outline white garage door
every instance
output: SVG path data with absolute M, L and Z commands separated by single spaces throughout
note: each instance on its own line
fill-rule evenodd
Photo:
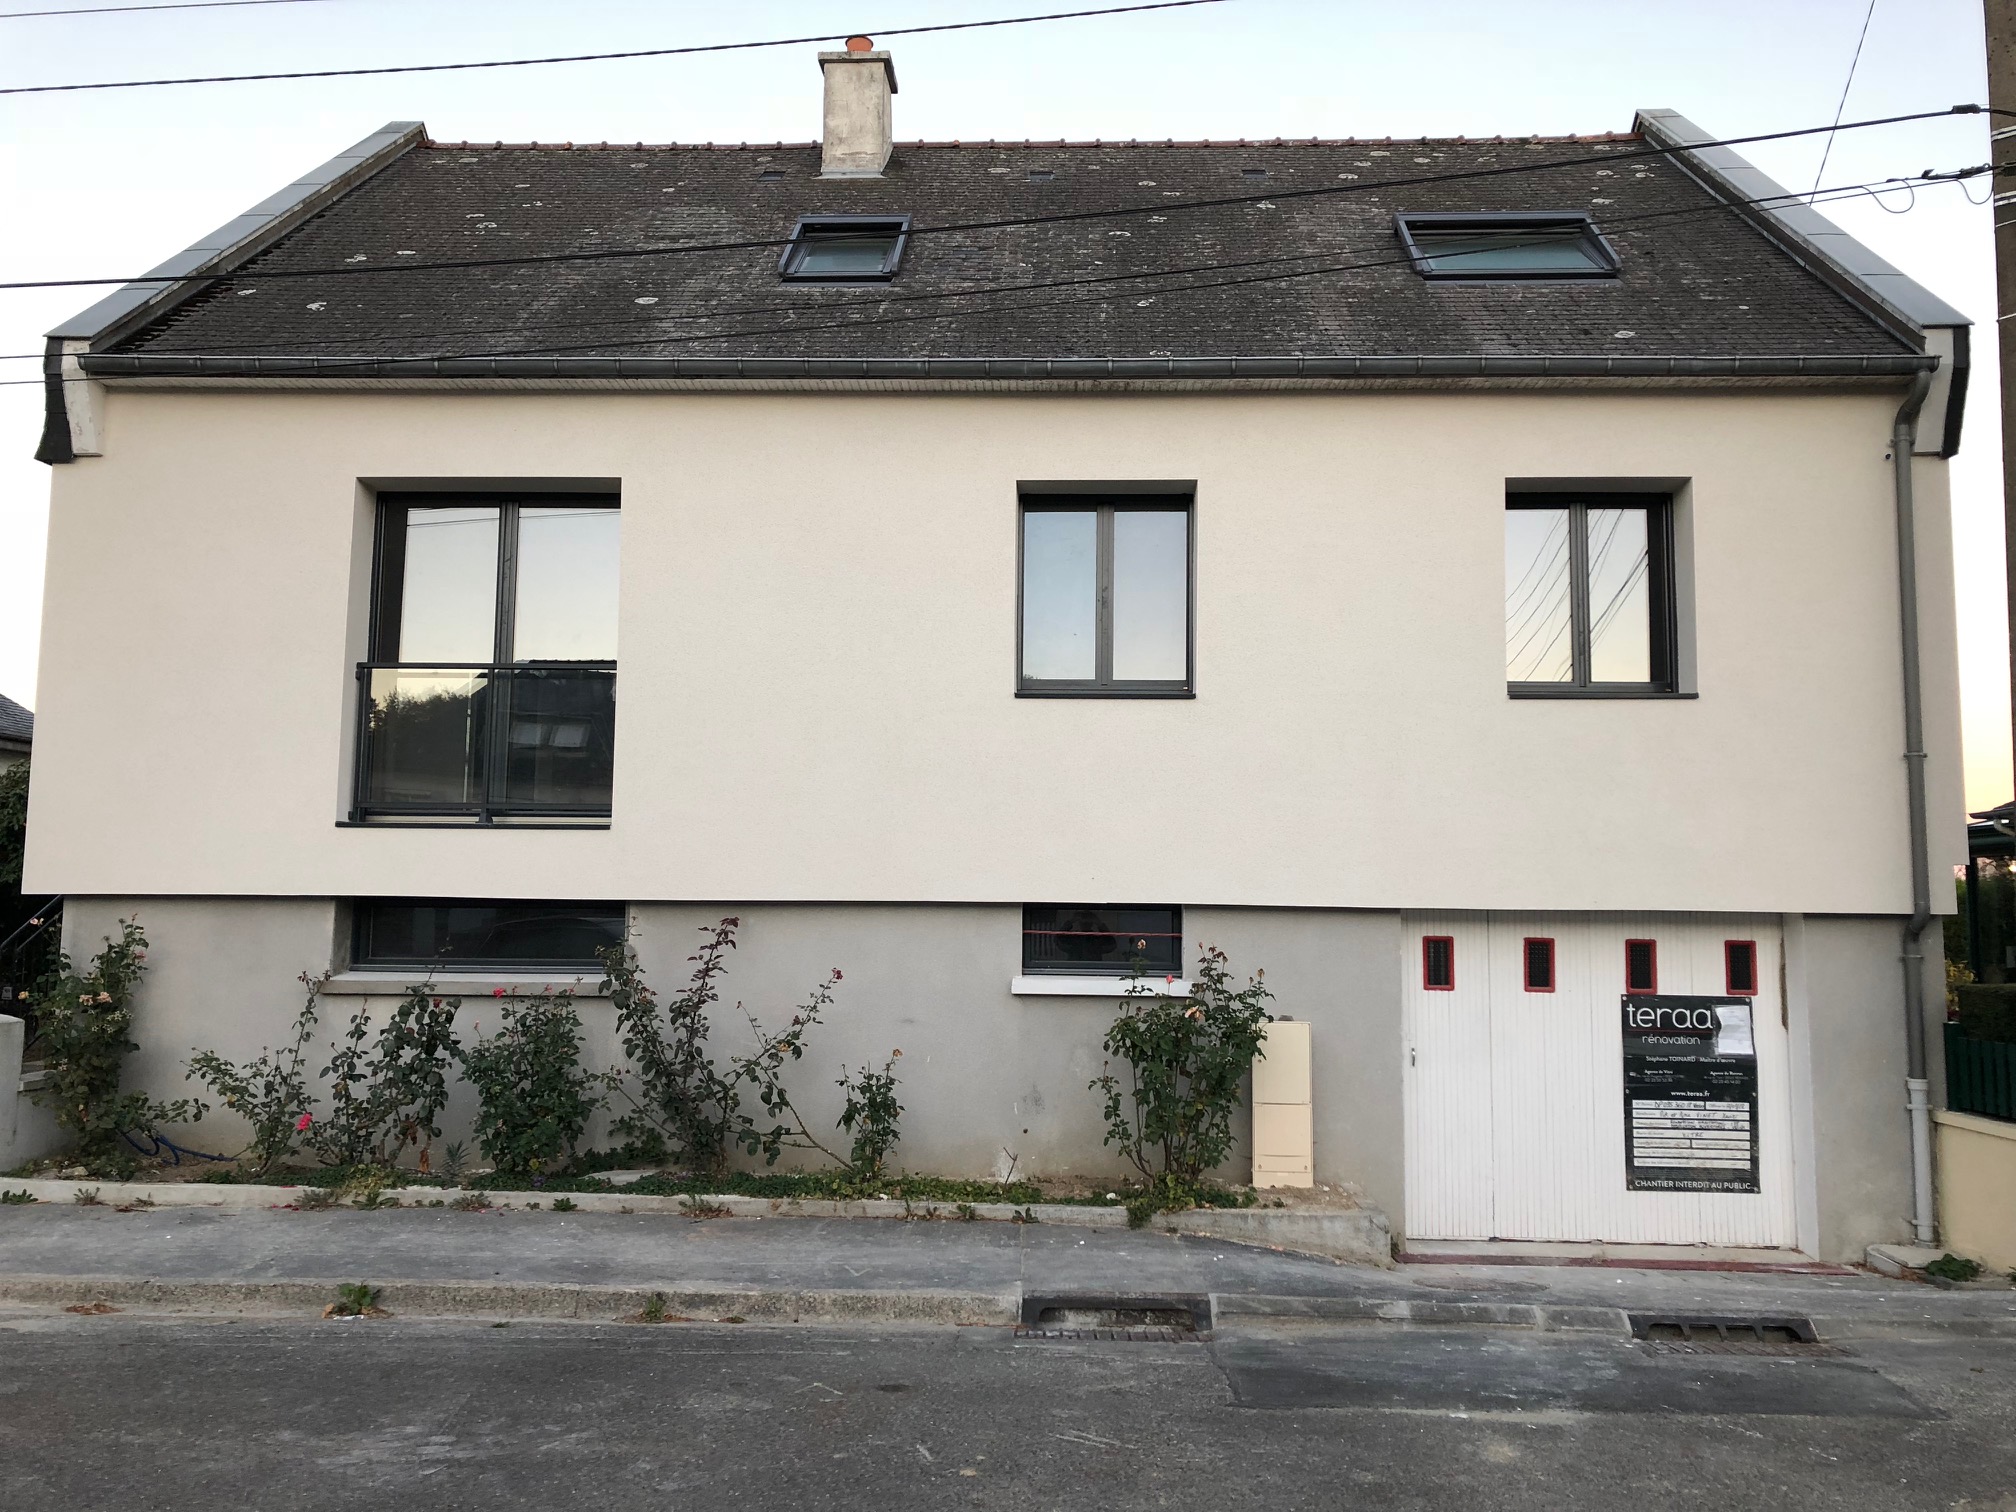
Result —
M 1782 939 L 1775 920 L 1712 916 L 1467 915 L 1408 915 L 1406 939 L 1406 1232 L 1413 1238 L 1623 1242 L 1793 1247 L 1796 1241 L 1791 1169 L 1788 1056 L 1781 992 Z M 1757 1079 L 1758 1187 L 1756 1193 L 1633 1191 L 1626 1184 L 1621 999 L 1625 992 L 1627 942 L 1650 942 L 1658 994 L 1716 996 L 1728 994 L 1728 942 L 1754 942 L 1754 983 L 1753 1013 Z M 1553 991 L 1529 990 L 1528 940 L 1552 940 Z M 1643 943 L 1636 943 L 1640 973 L 1648 959 Z

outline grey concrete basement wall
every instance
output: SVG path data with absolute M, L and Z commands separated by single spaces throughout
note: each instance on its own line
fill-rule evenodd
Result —
M 832 967 L 844 972 L 830 1011 L 788 1083 L 815 1130 L 839 1150 L 840 1067 L 878 1064 L 901 1048 L 902 1166 L 953 1175 L 1122 1175 L 1125 1163 L 1103 1143 L 1099 1096 L 1087 1087 L 1105 1063 L 1099 1042 L 1120 1004 L 1115 998 L 1017 997 L 1009 990 L 1020 963 L 1020 910 L 1002 906 L 641 904 L 631 910 L 640 959 L 661 994 L 677 990 L 702 926 L 732 912 L 744 921 L 714 1019 L 714 1048 L 726 1056 L 753 1043 L 740 1003 L 767 1025 L 780 1028 Z M 1318 1177 L 1356 1182 L 1391 1212 L 1400 1210 L 1401 1119 L 1398 915 L 1313 910 L 1197 909 L 1186 911 L 1186 952 L 1207 941 L 1224 947 L 1239 978 L 1264 967 L 1277 1013 L 1311 1021 L 1315 1038 Z M 302 997 L 297 975 L 342 964 L 338 906 L 329 899 L 72 898 L 66 912 L 66 948 L 84 958 L 135 913 L 151 938 L 147 972 L 138 1000 L 131 1084 L 163 1097 L 191 1094 L 183 1072 L 192 1049 L 209 1048 L 240 1061 L 286 1038 Z M 610 1008 L 590 984 L 580 1003 L 589 1066 L 611 1067 L 622 1059 Z M 350 1015 L 365 1001 L 382 1010 L 395 1000 L 329 992 L 323 999 L 317 1061 Z M 239 1120 L 215 1110 L 184 1142 L 218 1152 L 238 1148 L 246 1132 Z M 469 1139 L 475 1100 L 459 1082 L 444 1119 L 445 1139 Z M 465 1039 L 481 1032 L 489 999 L 470 997 L 457 1024 Z M 1244 1117 L 1226 1178 L 1248 1177 Z M 590 1136 L 606 1137 L 606 1114 Z
M 1860 1262 L 1868 1244 L 1909 1241 L 1912 1200 L 1901 957 L 1901 919 L 1883 917 L 1807 915 L 1801 922 L 1787 920 L 1788 1007 L 1796 1052 L 1810 1056 L 1812 1160 L 1808 1201 L 1815 1237 L 1808 1240 L 1819 1259 Z M 1937 1025 L 1943 1017 L 1943 977 L 1937 921 L 1927 933 L 1927 1007 L 1932 1026 L 1931 1058 L 1938 1060 Z

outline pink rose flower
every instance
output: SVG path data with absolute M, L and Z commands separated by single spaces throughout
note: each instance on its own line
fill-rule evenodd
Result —
M 505 994 L 505 989 L 500 986 L 493 989 L 492 994 L 493 998 L 502 998 Z
M 312 1114 L 305 1112 L 300 1115 L 295 1124 L 296 1132 L 305 1132 L 312 1124 Z

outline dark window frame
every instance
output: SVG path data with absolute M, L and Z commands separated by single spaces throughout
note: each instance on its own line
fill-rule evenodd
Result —
M 1755 939 L 1730 939 L 1724 941 L 1725 995 L 1732 997 L 1753 998 L 1759 995 L 1760 984 L 1759 957 Z M 1736 955 L 1739 950 L 1748 952 L 1749 984 L 1747 988 L 1737 986 L 1735 967 Z
M 1197 524 L 1194 494 L 1081 493 L 1063 494 L 1025 492 L 1019 495 L 1016 517 L 1015 669 L 1017 698 L 1195 698 Z M 1112 675 L 1113 641 L 1113 515 L 1122 512 L 1167 512 L 1180 509 L 1186 516 L 1185 610 L 1185 676 L 1179 680 L 1116 679 Z M 1026 519 L 1031 512 L 1082 512 L 1096 512 L 1095 625 L 1094 677 L 1090 679 L 1042 679 L 1029 677 L 1023 672 L 1026 580 Z
M 1449 935 L 1423 935 L 1421 955 L 1422 985 L 1424 991 L 1454 991 L 1456 986 L 1456 961 L 1455 938 Z M 1432 968 L 1433 960 L 1431 949 L 1435 944 L 1445 947 L 1444 962 L 1447 969 L 1447 980 L 1440 982 L 1435 981 Z
M 1585 211 L 1424 212 L 1396 212 L 1394 219 L 1397 235 L 1416 272 L 1425 280 L 1440 282 L 1484 283 L 1499 282 L 1579 282 L 1613 280 L 1621 274 L 1618 254 Z M 1424 248 L 1417 233 L 1464 232 L 1515 232 L 1523 228 L 1540 234 L 1576 230 L 1581 248 L 1595 259 L 1596 265 L 1577 270 L 1453 269 L 1435 267 L 1432 252 Z
M 351 901 L 349 969 L 360 971 L 406 972 L 451 970 L 574 973 L 602 972 L 605 963 L 593 957 L 464 957 L 373 954 L 367 949 L 373 909 L 423 908 L 486 908 L 548 906 L 557 911 L 607 910 L 622 926 L 619 937 L 628 929 L 628 904 L 605 900 L 570 900 L 477 899 L 411 897 L 362 897 Z
M 1506 681 L 1509 698 L 1630 698 L 1691 696 L 1679 691 L 1677 668 L 1679 638 L 1673 496 L 1664 492 L 1513 492 L 1506 495 L 1505 510 L 1569 509 L 1571 680 L 1563 682 Z M 1588 581 L 1588 511 L 1605 508 L 1643 509 L 1647 512 L 1650 681 L 1641 682 L 1595 682 L 1592 677 L 1591 612 Z
M 1558 953 L 1555 937 L 1527 937 L 1522 940 L 1521 962 L 1523 990 L 1529 993 L 1553 994 L 1556 990 L 1558 981 Z M 1533 959 L 1532 952 L 1535 945 L 1544 946 L 1547 972 L 1546 986 L 1535 986 L 1532 968 Z
M 891 282 L 900 270 L 913 218 L 908 215 L 825 215 L 800 216 L 794 226 L 791 237 L 779 256 L 778 275 L 784 281 L 803 283 L 852 284 Z M 823 273 L 799 271 L 809 245 L 820 240 L 837 240 L 849 230 L 863 236 L 894 237 L 881 270 L 867 272 Z
M 1122 978 L 1132 975 L 1132 963 L 1058 962 L 1031 960 L 1030 939 L 1037 935 L 1055 936 L 1056 931 L 1031 930 L 1030 919 L 1033 910 L 1102 909 L 1120 911 L 1167 912 L 1171 928 L 1166 931 L 1138 931 L 1144 935 L 1174 938 L 1173 975 L 1183 976 L 1183 909 L 1181 905 L 1124 903 L 1099 904 L 1069 903 L 1025 904 L 1022 909 L 1020 974 L 1027 976 L 1092 976 Z
M 477 803 L 386 805 L 366 802 L 371 766 L 371 673 L 405 668 L 488 673 L 492 679 L 554 673 L 616 676 L 616 659 L 510 659 L 515 630 L 518 523 L 523 508 L 621 509 L 621 493 L 475 489 L 439 491 L 385 490 L 376 496 L 367 639 L 368 658 L 356 665 L 357 700 L 349 824 L 356 825 L 412 819 L 453 819 L 458 825 L 549 820 L 568 826 L 611 817 L 611 805 L 508 804 L 494 801 L 494 773 Z M 447 508 L 456 506 L 499 510 L 499 541 L 493 617 L 492 659 L 489 663 L 409 662 L 396 659 L 402 623 L 407 511 L 416 508 Z M 490 749 L 508 749 L 504 726 L 511 709 L 509 699 L 491 699 Z
M 1657 940 L 1647 938 L 1635 938 L 1624 941 L 1625 956 L 1624 973 L 1626 995 L 1658 995 L 1658 971 Z M 1634 946 L 1645 946 L 1650 979 L 1648 985 L 1634 986 L 1631 979 L 1631 951 Z

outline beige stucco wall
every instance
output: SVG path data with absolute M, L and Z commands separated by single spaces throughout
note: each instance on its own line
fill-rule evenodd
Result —
M 1978 1261 L 1992 1270 L 2006 1272 L 2016 1267 L 2016 1125 L 1943 1110 L 1936 1112 L 1940 1229 L 1943 1246 L 1955 1253 Z
M 28 887 L 65 893 L 535 896 L 956 901 L 1080 898 L 1313 906 L 1899 913 L 1907 909 L 1893 526 L 1885 441 L 1895 396 L 1771 392 L 1043 396 L 118 392 L 107 398 L 107 455 L 55 469 Z M 604 833 L 343 829 L 354 662 L 363 654 L 368 480 L 620 478 L 624 497 L 616 822 Z M 1687 478 L 1698 701 L 1513 702 L 1502 686 L 1502 506 L 1507 477 Z M 1198 697 L 1191 702 L 1014 699 L 1017 480 L 1196 480 Z M 1943 464 L 1919 462 L 1937 868 L 1961 855 L 1958 728 Z

